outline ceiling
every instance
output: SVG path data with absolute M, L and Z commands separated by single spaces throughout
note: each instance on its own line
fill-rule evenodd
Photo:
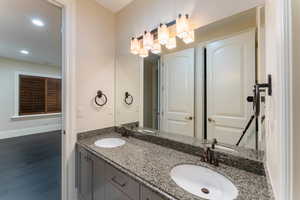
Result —
M 0 57 L 3 57 L 32 62 L 34 63 L 51 65 L 60 66 L 61 60 L 61 9 L 51 4 L 44 0 L 0 0 Z M 44 22 L 45 26 L 41 27 L 34 26 L 31 21 L 34 18 L 39 18 Z M 30 52 L 28 55 L 22 55 L 19 51 L 24 49 Z
M 95 0 L 99 3 L 104 7 L 110 10 L 115 13 L 119 11 L 126 6 L 132 2 L 134 0 Z

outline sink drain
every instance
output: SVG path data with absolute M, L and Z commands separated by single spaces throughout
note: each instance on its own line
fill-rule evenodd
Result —
M 201 191 L 205 194 L 209 194 L 211 192 L 206 188 L 202 188 Z

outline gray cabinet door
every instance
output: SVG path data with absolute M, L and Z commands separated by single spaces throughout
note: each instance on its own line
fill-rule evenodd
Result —
M 78 157 L 79 161 L 78 172 L 78 189 L 79 195 L 82 200 L 93 200 L 93 193 L 92 189 L 93 181 L 92 183 L 93 171 L 93 160 L 89 158 L 87 152 L 81 149 L 79 151 Z
M 124 193 L 108 181 L 107 183 L 106 181 L 105 190 L 105 200 L 130 200 L 125 193 Z
M 105 162 L 95 157 L 92 157 L 93 163 L 94 164 L 93 171 L 94 169 L 93 176 L 93 200 L 105 200 Z M 107 200 L 109 200 L 108 198 Z
M 134 200 L 139 200 L 140 196 L 139 185 L 140 184 L 131 178 L 126 174 L 120 171 L 112 166 L 107 164 L 105 167 L 105 172 L 106 180 L 110 182 L 112 185 L 125 194 L 131 199 Z

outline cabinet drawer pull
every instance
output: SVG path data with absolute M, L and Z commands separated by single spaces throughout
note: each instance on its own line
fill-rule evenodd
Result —
M 112 181 L 121 187 L 125 187 L 126 185 L 126 183 L 122 183 L 118 182 L 115 176 L 111 178 Z

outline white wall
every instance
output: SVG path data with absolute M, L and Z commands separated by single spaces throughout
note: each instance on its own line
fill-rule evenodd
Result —
M 293 96 L 293 126 L 294 124 L 293 131 L 293 159 L 294 163 L 293 168 L 293 178 L 294 183 L 293 188 L 293 200 L 298 200 L 300 197 L 300 161 L 299 157 L 300 153 L 300 122 L 300 104 L 299 106 L 300 98 L 300 92 L 299 88 L 300 84 L 300 59 L 299 55 L 300 49 L 300 37 L 299 39 L 300 31 L 300 0 L 292 0 L 293 24 Z
M 38 133 L 60 129 L 61 125 L 61 118 L 56 116 L 57 117 L 46 117 L 30 119 L 29 118 L 19 119 L 11 119 L 15 114 L 15 98 L 17 98 L 15 95 L 15 76 L 16 72 L 30 73 L 34 73 L 52 76 L 60 76 L 61 72 L 59 67 L 35 64 L 27 62 L 9 59 L 4 58 L 0 58 L 0 83 L 1 87 L 0 100 L 1 109 L 0 114 L 0 139 L 18 136 L 31 134 Z
M 76 58 L 77 70 L 77 92 L 77 131 L 79 132 L 103 128 L 105 127 L 114 126 L 114 77 L 115 55 L 115 25 L 114 14 L 101 6 L 94 0 L 77 0 L 77 54 Z M 108 104 L 100 108 L 94 105 L 94 97 L 96 96 L 97 90 L 101 90 L 108 96 Z
M 288 25 L 285 16 L 285 11 L 288 1 L 284 0 L 267 0 L 266 3 L 266 73 L 272 75 L 273 93 L 271 97 L 267 97 L 266 102 L 266 165 L 268 169 L 274 193 L 276 199 L 281 200 L 290 199 L 286 196 L 291 195 L 289 186 L 290 182 L 289 177 L 290 170 L 288 164 L 290 163 L 288 150 L 292 146 L 287 146 L 289 141 L 291 118 L 292 117 L 288 112 L 290 104 L 289 98 L 291 94 L 289 88 L 291 84 L 286 77 L 293 73 L 297 76 L 294 72 L 291 72 L 288 64 L 290 57 L 287 42 L 289 33 L 285 30 Z M 295 108 L 293 108 L 293 112 L 296 112 Z M 300 198 L 296 197 L 297 200 Z
M 116 56 L 116 117 L 117 124 L 120 123 L 136 121 L 139 119 L 139 102 L 138 100 L 140 95 L 139 80 L 139 71 L 141 59 L 136 56 L 130 54 L 129 49 L 129 45 L 130 37 L 141 35 L 144 30 L 150 30 L 158 26 L 160 22 L 169 22 L 174 20 L 179 13 L 188 13 L 191 15 L 192 23 L 196 29 L 198 28 L 232 15 L 236 14 L 264 3 L 264 0 L 247 0 L 249 1 L 231 0 L 222 1 L 214 0 L 207 1 L 205 0 L 163 0 L 136 0 L 119 12 L 116 17 L 116 45 L 117 43 Z M 136 100 L 130 108 L 121 103 L 124 90 L 130 90 Z M 130 78 L 126 77 L 128 74 Z

